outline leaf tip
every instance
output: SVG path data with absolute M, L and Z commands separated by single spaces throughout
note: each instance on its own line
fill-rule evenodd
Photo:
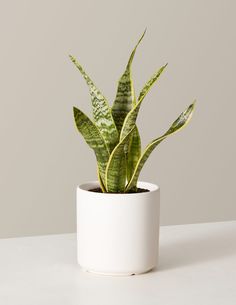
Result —
M 192 104 L 190 104 L 189 109 L 191 109 L 193 111 L 195 109 L 196 105 L 196 100 L 195 98 Z
M 73 107 L 73 113 L 75 117 L 78 112 L 78 109 L 74 106 Z
M 168 61 L 166 64 L 161 67 L 160 71 L 163 72 L 166 68 L 168 65 Z
M 75 57 L 70 54 L 69 53 L 69 57 L 72 62 L 75 63 L 76 61 Z
M 135 48 L 137 48 L 137 47 L 140 43 L 144 37 L 147 31 L 147 27 L 146 27 L 138 42 Z

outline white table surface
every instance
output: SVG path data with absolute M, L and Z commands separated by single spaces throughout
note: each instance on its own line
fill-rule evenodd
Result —
M 128 277 L 112 277 L 95 275 L 81 271 L 76 261 L 76 234 L 68 234 L 6 239 L 0 240 L 0 305 L 7 305 L 133 305 L 236 305 L 236 221 L 227 222 L 161 227 L 160 244 L 160 261 L 158 269 L 146 274 Z

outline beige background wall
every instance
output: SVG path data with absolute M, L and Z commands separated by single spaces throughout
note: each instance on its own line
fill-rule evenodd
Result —
M 168 69 L 157 86 L 150 92 L 144 104 L 138 121 L 144 144 L 162 133 L 176 117 L 195 97 L 198 101 L 197 109 L 192 122 L 184 131 L 162 144 L 153 154 L 143 170 L 142 179 L 159 183 L 162 191 L 162 224 L 176 224 L 228 220 L 236 219 L 235 157 L 236 153 L 235 135 L 236 93 L 235 81 L 236 61 L 235 20 L 236 2 L 228 0 L 222 1 L 199 0 L 159 1 L 138 0 L 100 1 L 45 0 L 39 1 L 26 0 L 14 1 L 0 0 L 0 207 L 0 237 L 7 237 L 51 233 L 70 232 L 75 230 L 75 188 L 78 183 L 96 178 L 94 157 L 75 129 L 72 117 L 72 106 L 77 105 L 86 112 L 90 112 L 90 102 L 86 85 L 66 56 L 70 53 L 76 55 L 106 96 L 112 101 L 115 93 L 116 83 L 124 68 L 131 50 L 146 26 L 148 31 L 134 61 L 133 72 L 137 92 L 155 69 L 168 61 Z

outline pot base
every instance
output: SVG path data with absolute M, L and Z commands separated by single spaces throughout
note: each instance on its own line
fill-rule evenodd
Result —
M 130 272 L 126 273 L 125 272 L 123 273 L 119 273 L 105 272 L 101 272 L 87 269 L 83 268 L 81 268 L 83 272 L 91 273 L 96 275 L 109 276 L 115 277 L 124 276 L 131 276 L 144 274 L 149 272 L 155 268 L 156 267 L 152 267 L 144 271 L 132 272 L 131 274 Z

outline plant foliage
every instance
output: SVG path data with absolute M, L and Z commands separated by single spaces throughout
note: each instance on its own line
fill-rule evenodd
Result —
M 190 120 L 194 110 L 195 102 L 193 103 L 184 111 L 178 117 L 164 134 L 150 142 L 142 152 L 141 149 L 141 141 L 136 121 L 140 108 L 145 97 L 153 85 L 157 82 L 167 65 L 162 66 L 147 82 L 136 99 L 131 72 L 132 62 L 137 48 L 145 35 L 145 31 L 134 48 L 131 54 L 124 72 L 118 82 L 118 86 L 116 96 L 111 108 L 107 100 L 88 75 L 84 70 L 76 58 L 70 55 L 70 58 L 81 73 L 88 86 L 91 97 L 93 116 L 93 120 L 89 119 L 79 108 L 74 107 L 74 119 L 79 132 L 80 132 L 89 146 L 94 151 L 97 162 L 98 176 L 102 192 L 115 193 L 135 192 L 137 188 L 138 177 L 145 163 L 153 150 L 158 145 L 169 136 L 184 128 Z

